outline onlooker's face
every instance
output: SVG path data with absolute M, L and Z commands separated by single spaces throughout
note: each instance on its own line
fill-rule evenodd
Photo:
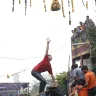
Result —
M 89 20 L 89 16 L 87 16 L 86 19 Z
M 82 70 L 82 71 L 85 75 L 87 72 L 87 70 Z
M 52 60 L 52 56 L 50 55 L 48 55 L 49 62 L 50 61 Z
M 82 22 L 80 22 L 80 25 L 82 25 Z
M 74 33 L 74 30 L 72 30 L 72 33 Z

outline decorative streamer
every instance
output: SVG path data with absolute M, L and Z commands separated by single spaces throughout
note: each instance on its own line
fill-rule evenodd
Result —
M 82 3 L 85 8 L 85 6 L 84 1 L 82 0 Z
M 96 5 L 96 0 L 95 1 L 95 7 Z
M 69 10 L 69 25 L 71 25 L 71 12 Z
M 73 13 L 74 11 L 74 7 L 73 0 L 71 0 L 72 10 Z
M 12 5 L 13 4 L 12 8 L 12 12 L 14 12 L 14 2 L 16 1 L 12 0 L 13 1 Z
M 88 1 L 86 1 L 86 8 L 88 11 Z
M 96 0 L 95 1 L 95 7 L 96 5 Z M 95 11 L 96 13 L 96 8 Z
M 63 17 L 65 17 L 64 10 L 63 0 L 61 0 L 62 8 Z
M 25 0 L 25 16 L 26 14 L 27 4 L 27 0 Z
M 32 5 L 32 0 L 30 0 L 30 8 Z
M 70 7 L 70 1 L 68 0 L 68 7 Z
M 43 0 L 44 5 L 44 9 L 46 13 L 46 7 L 45 0 Z
M 21 4 L 21 0 L 19 0 L 19 4 Z

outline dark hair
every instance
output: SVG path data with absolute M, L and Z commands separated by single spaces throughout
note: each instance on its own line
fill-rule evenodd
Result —
M 81 66 L 78 67 L 81 68 Z
M 84 66 L 82 66 L 81 70 L 88 70 L 88 68 L 85 64 Z
M 71 67 L 72 69 L 77 68 L 78 68 L 78 65 L 77 64 L 73 64 Z

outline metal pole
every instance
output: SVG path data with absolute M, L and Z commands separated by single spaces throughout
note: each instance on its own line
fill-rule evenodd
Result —
M 28 83 L 28 96 L 29 96 L 29 81 Z

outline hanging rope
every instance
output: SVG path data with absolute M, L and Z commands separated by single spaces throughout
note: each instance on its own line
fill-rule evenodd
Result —
M 30 8 L 32 5 L 32 0 L 30 0 Z
M 88 11 L 88 1 L 86 1 L 86 8 Z
M 65 17 L 64 10 L 63 0 L 61 0 L 62 8 L 63 17 Z
M 24 58 L 25 59 L 14 58 L 4 57 L 0 57 L 0 59 L 8 59 L 21 60 L 26 60 L 34 58 L 40 58 L 45 55 L 41 55 L 43 56 L 34 57 Z M 66 43 L 68 44 L 62 45 L 64 46 L 57 48 L 59 49 L 52 50 L 54 51 L 48 52 L 51 53 L 57 51 L 66 46 L 68 46 L 66 45 L 69 44 L 71 41 L 69 41 Z
M 19 0 L 19 4 L 21 4 L 21 0 Z
M 73 0 L 71 0 L 72 10 L 73 13 L 74 11 L 74 7 Z
M 26 16 L 27 4 L 27 0 L 25 0 L 25 14 Z
M 71 12 L 69 10 L 69 25 L 71 25 Z
M 13 4 L 12 8 L 12 12 L 14 12 L 14 2 L 16 1 L 12 0 L 13 1 L 12 4 Z
M 45 0 L 43 0 L 44 5 L 44 9 L 46 13 L 46 5 Z

